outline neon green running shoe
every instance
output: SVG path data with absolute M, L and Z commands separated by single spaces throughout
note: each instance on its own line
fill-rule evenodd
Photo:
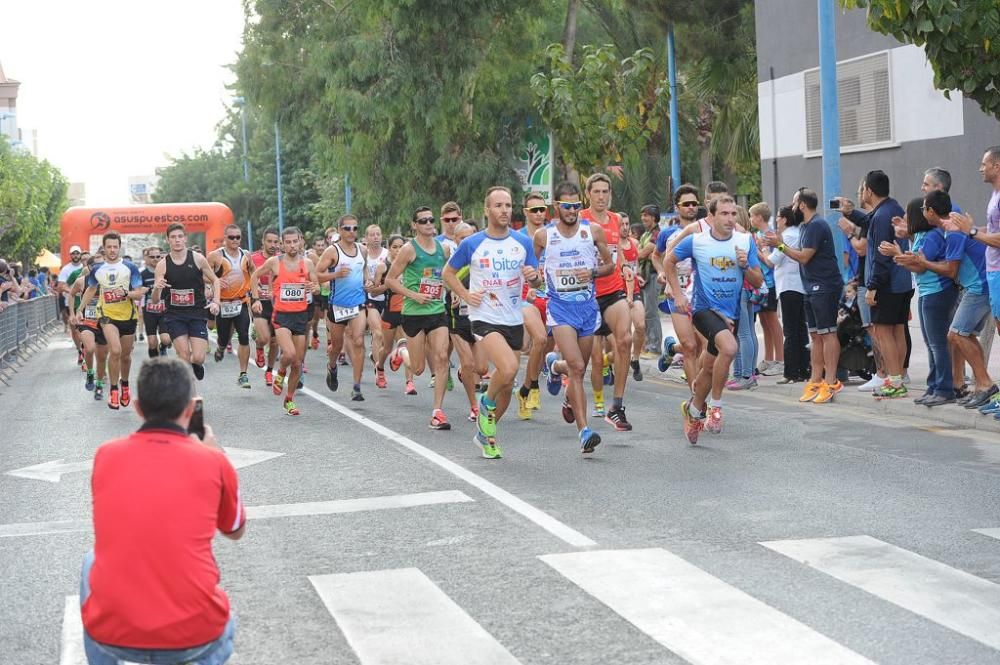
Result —
M 495 408 L 491 409 L 487 407 L 482 399 L 480 399 L 479 409 L 479 413 L 477 421 L 479 434 L 486 438 L 495 438 L 496 434 L 496 413 Z

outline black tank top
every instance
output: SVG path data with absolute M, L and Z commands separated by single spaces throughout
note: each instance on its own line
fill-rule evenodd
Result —
M 208 318 L 208 312 L 206 308 L 205 283 L 202 272 L 195 263 L 194 253 L 188 249 L 183 263 L 179 265 L 175 264 L 169 253 L 163 259 L 166 263 L 166 280 L 170 287 L 164 296 L 167 303 L 167 311 L 197 318 Z

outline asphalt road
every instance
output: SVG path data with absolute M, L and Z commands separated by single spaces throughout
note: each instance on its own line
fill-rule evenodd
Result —
M 635 431 L 619 434 L 598 423 L 604 442 L 590 459 L 580 456 L 575 429 L 561 421 L 558 401 L 543 393 L 542 409 L 531 422 L 517 421 L 514 410 L 499 424 L 506 457 L 492 462 L 478 457 L 463 395 L 450 393 L 444 404 L 455 428 L 448 433 L 428 430 L 431 391 L 421 376 L 416 397 L 402 395 L 402 376 L 390 375 L 390 389 L 377 390 L 366 372 L 363 404 L 348 401 L 349 384 L 331 394 L 322 382 L 323 353 L 310 351 L 300 418 L 287 417 L 255 368 L 250 392 L 237 388 L 235 357 L 210 366 L 201 388 L 208 418 L 225 446 L 279 454 L 240 469 L 243 500 L 256 511 L 242 542 L 215 542 L 223 582 L 239 618 L 235 664 L 424 663 L 555 664 L 752 663 L 877 663 L 908 665 L 1000 662 L 1000 435 L 910 417 L 892 417 L 843 407 L 796 404 L 793 395 L 766 391 L 726 395 L 725 432 L 691 447 L 683 440 L 679 407 L 684 388 L 653 376 L 629 385 L 626 404 Z M 90 398 L 68 346 L 55 335 L 49 349 L 33 358 L 0 397 L 3 431 L 0 466 L 0 663 L 82 664 L 75 606 L 81 558 L 91 546 L 89 473 L 84 465 L 101 442 L 137 427 L 134 411 L 113 412 Z M 32 467 L 56 460 L 66 465 L 57 483 Z

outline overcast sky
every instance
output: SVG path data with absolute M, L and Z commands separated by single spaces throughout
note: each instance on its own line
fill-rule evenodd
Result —
M 85 181 L 88 206 L 128 204 L 128 176 L 149 174 L 169 162 L 167 156 L 211 145 L 225 105 L 231 97 L 224 86 L 235 78 L 225 66 L 234 62 L 241 43 L 243 20 L 241 0 L 11 0 L 0 3 L 0 62 L 7 77 L 21 82 L 17 103 L 18 124 L 30 145 L 32 128 L 38 131 L 39 155 L 60 168 L 70 181 Z

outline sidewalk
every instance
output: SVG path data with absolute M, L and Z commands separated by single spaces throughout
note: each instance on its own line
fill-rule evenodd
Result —
M 1000 421 L 995 420 L 992 415 L 984 416 L 974 409 L 969 409 L 956 405 L 945 405 L 931 409 L 913 403 L 913 399 L 922 395 L 925 391 L 928 368 L 928 350 L 923 340 L 918 321 L 914 318 L 910 323 L 910 331 L 913 342 L 909 370 L 911 381 L 908 385 L 909 395 L 905 398 L 886 400 L 875 400 L 870 394 L 859 392 L 856 388 L 862 383 L 858 377 L 854 377 L 835 398 L 833 403 L 825 406 L 834 409 L 843 409 L 855 414 L 860 410 L 871 414 L 890 415 L 901 418 L 913 417 L 940 422 L 941 427 L 971 429 L 1000 433 Z M 803 383 L 783 385 L 775 384 L 780 376 L 768 377 L 758 376 L 758 389 L 750 392 L 778 397 L 791 403 L 796 402 L 803 389 Z M 683 385 L 680 369 L 671 369 L 662 375 L 656 367 L 656 360 L 642 360 L 642 373 L 651 378 L 657 377 Z M 988 365 L 990 376 L 996 379 L 1000 376 L 1000 354 L 993 352 Z M 673 335 L 673 327 L 669 316 L 661 314 L 660 319 L 664 336 Z M 759 325 L 757 329 L 760 351 L 757 364 L 763 359 L 763 338 Z

